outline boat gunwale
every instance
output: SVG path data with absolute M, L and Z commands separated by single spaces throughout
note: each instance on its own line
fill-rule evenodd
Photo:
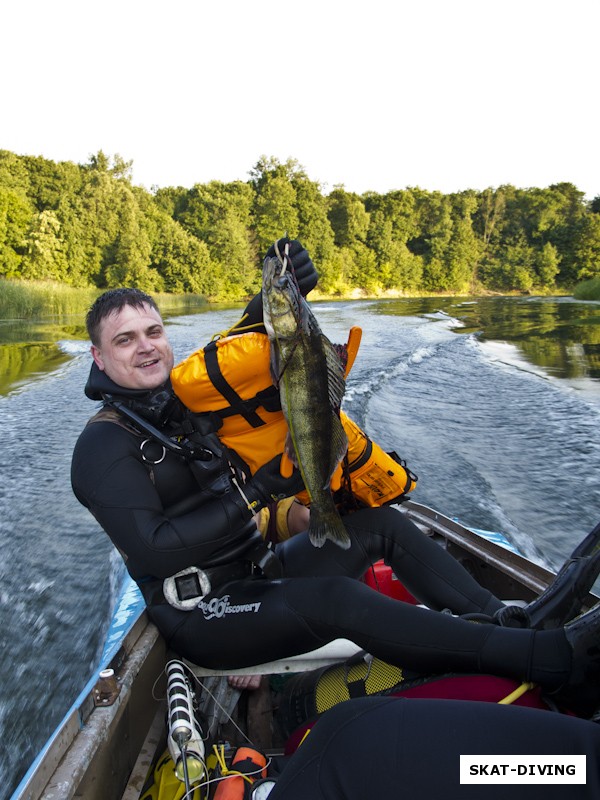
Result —
M 147 615 L 146 609 L 142 607 L 124 635 L 120 646 L 107 663 L 101 664 L 93 674 L 34 760 L 11 796 L 11 800 L 36 800 L 41 797 L 65 800 L 74 794 L 53 795 L 50 788 L 51 781 L 57 782 L 59 773 L 63 772 L 70 752 L 78 738 L 81 744 L 85 739 L 94 740 L 93 728 L 97 728 L 99 737 L 113 724 L 131 697 L 131 688 L 140 668 L 160 639 L 160 634 Z M 101 670 L 108 668 L 113 669 L 120 685 L 119 694 L 113 704 L 105 706 L 95 706 L 95 690 Z M 67 773 L 76 790 L 74 770 L 69 766 Z M 60 787 L 60 792 L 70 791 L 64 783 Z M 86 750 L 93 746 L 93 742 L 87 742 Z
M 478 532 L 453 519 L 427 506 L 409 500 L 399 507 L 401 513 L 407 513 L 415 524 L 419 524 L 425 527 L 431 527 L 433 533 L 440 534 L 453 543 L 510 577 L 515 579 L 536 593 L 543 591 L 555 577 L 554 572 L 499 543 L 492 541 L 484 535 L 484 531 Z

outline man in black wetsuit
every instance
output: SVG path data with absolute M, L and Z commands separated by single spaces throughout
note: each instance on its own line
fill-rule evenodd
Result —
M 76 444 L 72 464 L 72 485 L 77 498 L 90 510 L 124 557 L 128 572 L 141 588 L 151 617 L 173 651 L 207 668 L 234 669 L 309 651 L 343 636 L 383 660 L 420 672 L 487 672 L 538 683 L 581 714 L 590 715 L 600 698 L 600 606 L 563 628 L 548 630 L 520 629 L 489 623 L 477 624 L 438 611 L 448 609 L 456 615 L 475 613 L 492 616 L 503 604 L 479 584 L 456 561 L 393 508 L 362 509 L 343 518 L 352 543 L 346 552 L 328 541 L 321 550 L 314 549 L 305 533 L 297 535 L 268 552 L 254 522 L 254 513 L 276 497 L 291 496 L 303 488 L 298 472 L 283 478 L 277 456 L 243 485 L 229 464 L 217 438 L 178 402 L 168 380 L 174 359 L 158 309 L 150 297 L 136 290 L 118 289 L 107 292 L 94 303 L 87 316 L 93 362 L 85 392 L 89 399 L 103 401 L 103 408 L 87 425 Z M 428 610 L 404 604 L 379 594 L 358 580 L 371 564 L 382 558 Z M 315 285 L 317 277 L 311 260 L 298 242 L 290 247 L 291 262 L 304 295 Z M 248 307 L 251 325 L 260 323 L 260 298 L 255 298 Z

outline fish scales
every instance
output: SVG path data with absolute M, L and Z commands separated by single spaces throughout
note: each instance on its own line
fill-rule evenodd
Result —
M 274 382 L 279 387 L 282 409 L 288 425 L 289 434 L 288 453 L 301 472 L 310 501 L 310 517 L 309 536 L 314 546 L 321 547 L 328 538 L 344 549 L 350 547 L 350 539 L 333 500 L 329 486 L 332 475 L 347 449 L 348 441 L 339 417 L 339 411 L 345 388 L 344 370 L 340 357 L 329 340 L 324 336 L 312 311 L 300 294 L 292 272 L 286 271 L 278 258 L 266 258 L 263 268 L 263 305 L 265 326 L 271 343 L 271 366 Z

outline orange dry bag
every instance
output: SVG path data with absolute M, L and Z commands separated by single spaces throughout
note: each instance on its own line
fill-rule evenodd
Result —
M 235 754 L 229 770 L 223 772 L 222 778 L 220 779 L 214 795 L 214 800 L 242 800 L 249 796 L 249 790 L 251 786 L 257 779 L 266 777 L 267 773 L 265 756 L 258 751 L 248 747 L 239 747 Z

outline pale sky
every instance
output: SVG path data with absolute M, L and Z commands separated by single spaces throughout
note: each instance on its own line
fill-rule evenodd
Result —
M 600 28 L 600 0 L 294 0 L 99 0 L 4 0 L 0 14 L 2 30 L 0 53 L 0 149 L 85 164 L 99 150 L 133 161 L 134 184 L 189 187 L 212 180 L 244 180 L 261 155 L 296 159 L 325 192 L 342 183 L 348 191 L 382 193 L 411 186 L 448 192 L 510 184 L 525 188 L 569 181 L 591 198 L 600 195 L 598 43 Z

